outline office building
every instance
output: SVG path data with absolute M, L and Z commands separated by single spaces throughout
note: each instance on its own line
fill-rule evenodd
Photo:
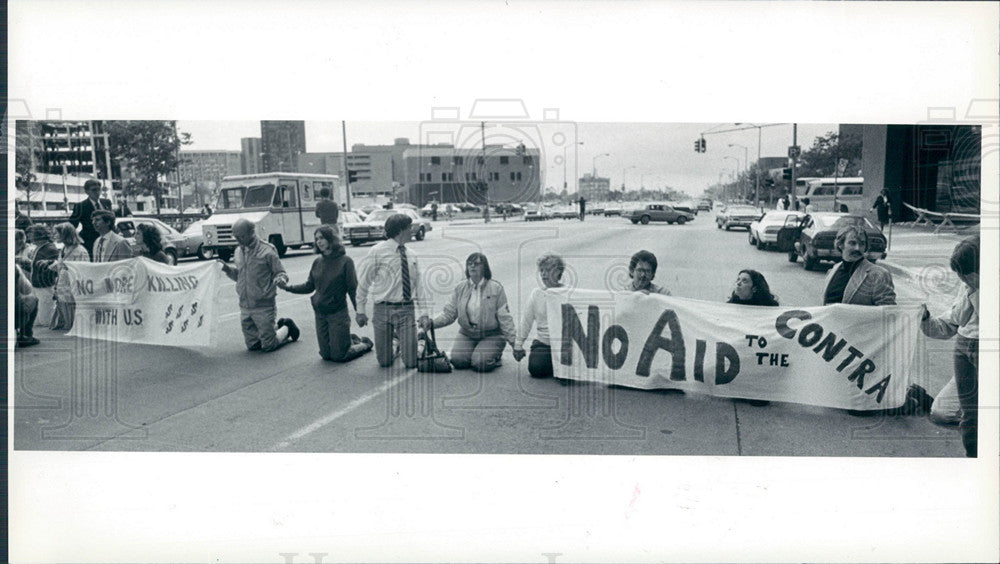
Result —
M 257 174 L 263 172 L 261 138 L 241 138 L 241 147 L 240 160 L 241 174 Z
M 608 199 L 608 194 L 610 190 L 610 179 L 593 175 L 589 173 L 585 173 L 578 181 L 578 197 L 583 196 L 586 200 L 597 201 L 603 201 Z
M 539 149 L 526 149 L 523 145 L 516 148 L 510 148 L 498 145 L 487 145 L 485 151 L 481 148 L 456 148 L 451 145 L 444 144 L 433 146 L 411 146 L 403 152 L 404 167 L 404 185 L 409 203 L 422 206 L 434 199 L 442 203 L 467 201 L 477 205 L 505 202 L 526 202 L 539 200 L 541 187 L 540 153 Z
M 306 153 L 305 126 L 305 121 L 261 121 L 261 149 L 263 172 L 295 172 L 298 164 L 298 155 Z

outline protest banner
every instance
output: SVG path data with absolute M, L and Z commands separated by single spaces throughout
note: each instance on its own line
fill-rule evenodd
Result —
M 815 307 L 766 307 L 716 303 L 657 295 L 576 290 L 568 294 L 547 293 L 547 315 L 556 377 L 645 389 L 675 388 L 725 397 L 770 400 L 856 410 L 873 410 L 900 407 L 904 402 L 915 355 L 919 306 L 871 307 L 839 304 Z
M 71 290 L 76 302 L 75 320 L 69 335 L 79 337 L 123 342 L 183 347 L 210 346 L 214 303 L 220 269 L 215 262 L 176 266 L 170 266 L 143 258 L 107 263 L 66 262 Z

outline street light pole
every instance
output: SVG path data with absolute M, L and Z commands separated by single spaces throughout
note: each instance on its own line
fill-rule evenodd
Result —
M 734 143 L 730 143 L 727 147 L 741 147 L 744 151 L 744 162 L 743 169 L 746 174 L 748 171 L 748 148 L 740 144 Z M 742 184 L 742 177 L 741 182 Z
M 604 153 L 602 154 L 596 155 L 592 160 L 592 175 L 595 179 L 596 177 L 596 159 L 602 157 L 606 156 L 610 156 L 610 153 Z
M 738 178 L 739 160 L 738 158 L 730 156 L 725 156 L 724 155 L 723 160 L 729 159 L 734 160 L 735 163 L 734 168 L 734 174 L 733 172 L 734 180 Z M 734 192 L 735 190 L 735 185 L 734 187 Z
M 564 146 L 563 159 L 563 180 L 564 178 L 563 187 L 564 191 L 568 192 L 567 177 L 567 155 L 568 145 Z M 583 145 L 585 142 L 579 141 L 574 144 L 574 147 L 578 145 Z

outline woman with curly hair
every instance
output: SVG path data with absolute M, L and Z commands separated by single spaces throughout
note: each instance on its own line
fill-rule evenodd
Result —
M 163 250 L 163 244 L 161 236 L 159 232 L 154 226 L 143 223 L 138 224 L 135 240 L 140 252 L 140 256 L 165 264 L 171 264 Z
M 747 305 L 766 306 L 778 306 L 779 304 L 776 298 L 771 292 L 768 283 L 762 274 L 756 270 L 748 269 L 744 269 L 739 272 L 733 292 L 728 300 L 728 303 Z
M 56 241 L 63 245 L 58 260 L 52 263 L 49 268 L 57 272 L 58 276 L 55 287 L 56 310 L 52 320 L 51 329 L 56 330 L 68 330 L 72 328 L 75 312 L 75 301 L 72 294 L 68 277 L 65 262 L 90 262 L 90 257 L 75 227 L 69 222 L 59 223 L 55 228 Z

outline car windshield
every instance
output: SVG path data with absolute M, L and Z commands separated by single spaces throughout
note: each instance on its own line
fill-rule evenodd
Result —
M 246 193 L 246 187 L 243 186 L 226 188 L 221 191 L 217 204 L 219 209 L 237 209 L 241 207 Z
M 246 196 L 243 205 L 244 208 L 249 208 L 270 207 L 275 188 L 273 184 L 249 186 L 246 190 Z
M 366 218 L 365 222 L 370 223 L 384 223 L 386 219 L 390 217 L 399 213 L 401 213 L 395 210 L 375 210 Z
M 838 230 L 849 225 L 859 225 L 868 228 L 874 228 L 874 226 L 865 218 L 858 216 L 842 216 L 840 217 L 832 216 L 824 219 L 831 222 L 825 225 Z

